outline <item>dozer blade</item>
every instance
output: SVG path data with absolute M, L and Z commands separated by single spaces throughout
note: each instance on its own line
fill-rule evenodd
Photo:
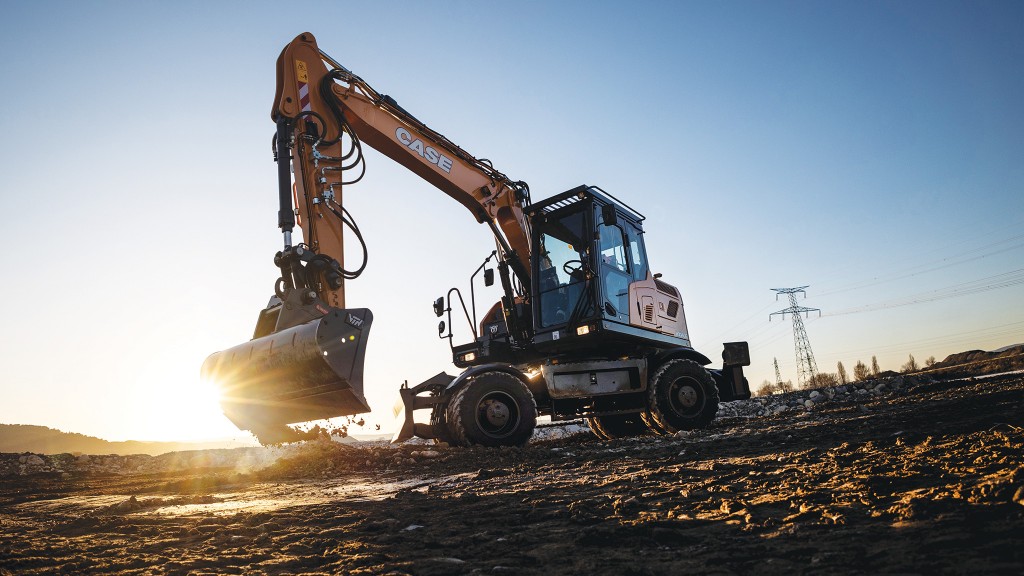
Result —
M 244 344 L 210 355 L 203 364 L 202 376 L 216 382 L 221 396 L 221 406 L 224 413 L 239 429 L 252 431 L 264 444 L 294 439 L 279 435 L 288 430 L 288 424 L 361 413 L 371 411 L 363 395 L 363 368 L 367 338 L 373 315 L 368 309 L 332 309 L 324 316 L 250 341 Z

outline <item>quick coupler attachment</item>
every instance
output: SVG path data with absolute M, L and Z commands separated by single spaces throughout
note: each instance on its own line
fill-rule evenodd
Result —
M 398 428 L 391 441 L 393 443 L 401 442 L 410 438 L 415 437 L 430 439 L 443 437 L 443 431 L 437 430 L 437 426 L 445 426 L 432 418 L 432 424 L 417 423 L 413 420 L 415 411 L 429 408 L 443 411 L 447 401 L 444 391 L 456 378 L 446 373 L 442 372 L 411 388 L 405 385 L 398 391 L 400 396 L 393 409 L 394 414 Z
M 372 321 L 372 314 L 368 308 L 344 309 L 324 307 L 325 314 L 318 318 L 252 340 L 246 343 L 211 355 L 204 362 L 202 372 L 204 377 L 215 382 L 221 395 L 221 406 L 225 416 L 241 429 L 253 431 L 259 438 L 263 432 L 282 429 L 288 424 L 362 413 L 370 411 L 363 393 L 363 371 L 368 332 Z

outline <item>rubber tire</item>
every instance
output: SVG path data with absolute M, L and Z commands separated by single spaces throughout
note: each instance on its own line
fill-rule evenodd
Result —
M 659 368 L 651 379 L 648 391 L 649 419 L 662 433 L 673 434 L 682 430 L 692 430 L 706 427 L 713 421 L 718 411 L 719 395 L 717 387 L 711 374 L 700 365 L 691 360 L 670 360 Z M 693 406 L 686 406 L 680 401 L 676 392 L 680 385 L 687 386 L 695 395 Z
M 446 444 L 450 446 L 458 445 L 452 435 L 449 425 L 447 424 L 446 409 L 442 406 L 436 406 L 434 409 L 437 413 L 432 412 L 431 419 L 431 423 L 434 427 L 434 432 L 437 436 L 433 440 L 434 444 Z
M 478 445 L 492 447 L 525 445 L 532 436 L 536 425 L 537 413 L 536 404 L 532 394 L 523 382 L 514 376 L 505 372 L 493 371 L 476 376 L 454 393 L 446 409 L 446 420 L 455 444 L 463 446 Z M 489 399 L 495 400 L 506 405 L 509 411 L 509 423 L 497 430 L 490 430 L 481 421 L 480 412 L 483 402 Z
M 631 413 L 588 417 L 587 422 L 592 432 L 599 438 L 607 440 L 645 435 L 649 434 L 653 431 L 643 419 L 641 413 Z

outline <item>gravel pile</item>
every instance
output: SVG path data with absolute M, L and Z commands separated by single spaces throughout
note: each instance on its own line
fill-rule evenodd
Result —
M 812 411 L 816 408 L 829 403 L 859 403 L 863 412 L 869 409 L 862 404 L 893 394 L 905 394 L 914 386 L 932 381 L 927 377 L 906 377 L 899 375 L 891 377 L 874 379 L 850 383 L 844 385 L 797 391 L 730 402 L 720 403 L 718 417 L 739 417 L 746 418 L 763 417 L 790 411 Z

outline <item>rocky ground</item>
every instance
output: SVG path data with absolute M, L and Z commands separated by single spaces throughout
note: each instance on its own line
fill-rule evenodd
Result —
M 943 382 L 899 378 L 726 404 L 710 429 L 668 437 L 648 437 L 602 442 L 586 433 L 559 436 L 553 428 L 523 449 L 454 449 L 422 444 L 395 446 L 310 442 L 293 446 L 177 453 L 154 457 L 0 454 L 0 574 L 113 572 L 134 573 L 569 574 L 782 573 L 1021 574 L 1024 564 L 1024 377 L 1018 374 Z

